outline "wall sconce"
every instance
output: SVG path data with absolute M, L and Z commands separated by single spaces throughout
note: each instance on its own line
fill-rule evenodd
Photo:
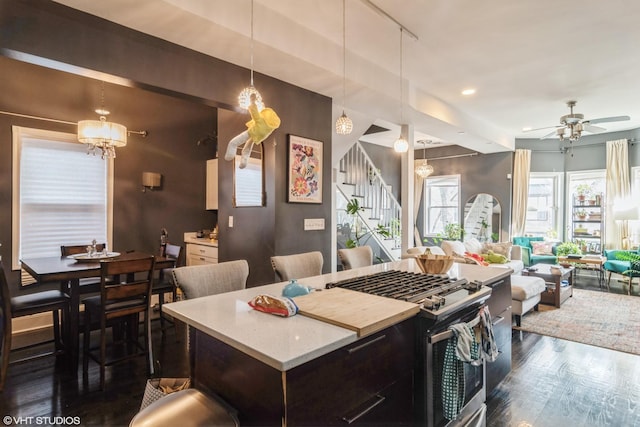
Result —
M 146 192 L 147 189 L 152 190 L 161 186 L 162 175 L 160 173 L 150 172 L 142 172 L 142 185 L 143 187 L 142 192 Z

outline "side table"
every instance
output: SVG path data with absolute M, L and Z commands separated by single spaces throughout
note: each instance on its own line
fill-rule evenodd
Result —
M 557 260 L 559 264 L 572 264 L 574 265 L 579 264 L 583 265 L 592 270 L 597 270 L 598 276 L 598 280 L 599 288 L 603 290 L 604 284 L 604 264 L 607 259 L 603 256 L 599 256 L 587 255 L 579 258 L 565 257 L 559 256 Z
M 574 267 L 570 267 L 566 268 L 557 266 L 561 274 L 552 274 L 551 267 L 556 267 L 549 264 L 536 264 L 522 271 L 522 275 L 529 276 L 540 277 L 544 279 L 548 289 L 541 293 L 541 303 L 551 305 L 560 308 L 562 303 L 572 296 L 573 292 L 573 274 Z M 560 282 L 568 280 L 569 285 L 563 287 Z

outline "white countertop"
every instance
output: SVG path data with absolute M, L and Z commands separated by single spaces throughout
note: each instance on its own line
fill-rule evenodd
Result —
M 172 316 L 247 354 L 280 371 L 286 371 L 358 340 L 356 332 L 300 315 L 285 318 L 253 310 L 247 303 L 255 296 L 261 294 L 280 295 L 287 282 L 273 284 L 162 305 L 163 309 Z M 299 283 L 321 289 L 327 283 L 389 270 L 420 271 L 414 260 L 408 259 L 399 261 L 301 279 Z M 463 277 L 469 280 L 479 280 L 484 283 L 502 275 L 510 274 L 508 269 L 497 269 L 472 265 L 455 264 L 448 274 L 453 277 Z
M 196 237 L 196 232 L 186 232 L 183 237 L 185 243 L 189 243 L 203 245 L 207 246 L 218 247 L 218 240 L 212 240 L 207 237 L 200 238 Z

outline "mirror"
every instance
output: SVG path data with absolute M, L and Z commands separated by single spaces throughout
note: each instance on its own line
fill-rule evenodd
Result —
M 240 168 L 241 154 L 242 146 L 238 148 L 234 161 L 234 171 L 233 178 L 234 186 L 233 203 L 234 207 L 258 207 L 265 206 L 264 187 L 264 161 L 262 144 L 253 144 L 253 146 L 245 168 Z
M 498 200 L 490 194 L 480 193 L 471 197 L 466 203 L 464 209 L 464 224 L 465 238 L 470 238 L 474 237 L 483 242 L 500 241 L 501 213 L 501 206 Z

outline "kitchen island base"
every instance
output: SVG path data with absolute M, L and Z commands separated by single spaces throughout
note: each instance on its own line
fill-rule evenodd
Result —
M 409 426 L 413 424 L 413 372 L 415 353 L 415 319 L 408 320 L 361 339 L 354 343 L 286 371 L 280 371 L 194 328 L 190 328 L 191 344 L 190 348 L 193 384 L 196 388 L 217 394 L 237 409 L 241 426 L 328 426 L 350 424 L 361 425 Z

